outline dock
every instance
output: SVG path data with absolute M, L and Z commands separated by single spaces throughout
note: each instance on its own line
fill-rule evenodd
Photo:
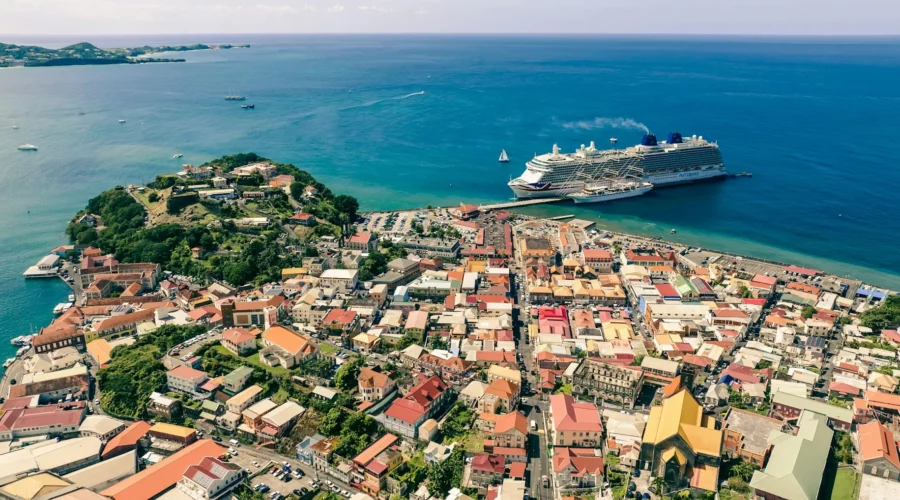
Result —
M 540 204 L 553 203 L 569 199 L 560 197 L 558 198 L 543 198 L 523 200 L 519 200 L 493 204 L 479 206 L 478 209 L 482 211 L 511 208 L 534 205 Z
M 572 218 L 574 217 L 573 213 L 568 215 L 564 215 L 546 218 L 547 220 L 558 221 L 559 221 L 567 219 Z

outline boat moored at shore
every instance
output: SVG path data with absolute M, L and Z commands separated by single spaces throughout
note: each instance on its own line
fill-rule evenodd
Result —
M 648 192 L 654 188 L 653 184 L 648 182 L 643 182 L 639 180 L 619 180 L 591 183 L 586 184 L 582 191 L 570 195 L 571 199 L 577 204 L 588 203 L 598 203 L 633 197 L 640 196 Z

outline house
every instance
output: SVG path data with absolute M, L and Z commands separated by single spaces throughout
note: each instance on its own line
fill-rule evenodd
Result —
M 263 428 L 262 418 L 268 413 L 276 408 L 279 405 L 269 398 L 265 398 L 255 403 L 241 413 L 243 423 L 238 426 L 238 430 L 246 434 L 253 435 Z
M 427 332 L 428 326 L 428 319 L 429 315 L 427 311 L 417 310 L 409 312 L 405 326 L 405 333 L 415 337 L 415 338 L 420 340 L 424 338 L 424 334 Z
M 604 473 L 604 460 L 601 449 L 558 447 L 553 449 L 552 464 L 555 487 L 561 489 L 597 488 L 602 484 Z
M 359 314 L 355 311 L 338 308 L 334 308 L 329 311 L 322 320 L 322 328 L 326 331 L 328 335 L 335 336 L 347 336 L 355 334 L 358 331 L 360 320 Z
M 358 389 L 363 401 L 374 402 L 379 401 L 394 390 L 395 385 L 392 379 L 388 375 L 378 372 L 367 367 L 360 368 L 360 374 L 358 380 Z
M 768 444 L 773 447 L 765 468 L 754 472 L 749 485 L 753 492 L 754 498 L 780 498 L 794 500 L 817 500 L 834 432 L 827 426 L 827 416 L 811 411 L 804 411 L 799 420 L 797 434 L 774 433 L 769 437 Z
M 723 455 L 733 458 L 739 457 L 743 461 L 754 464 L 761 469 L 764 464 L 769 448 L 768 441 L 771 434 L 782 430 L 784 423 L 779 420 L 736 408 L 730 408 L 725 418 L 723 428 L 724 435 L 723 450 Z
M 345 249 L 354 250 L 358 250 L 364 252 L 370 252 L 374 250 L 376 241 L 372 234 L 365 232 L 358 232 L 345 241 L 344 246 Z
M 825 417 L 829 426 L 836 430 L 843 431 L 849 431 L 854 418 L 853 413 L 850 409 L 832 405 L 828 403 L 811 399 L 786 392 L 780 391 L 773 394 L 770 416 L 791 422 L 798 419 L 804 411 L 815 412 Z
M 197 370 L 186 365 L 181 365 L 166 372 L 167 380 L 167 385 L 170 390 L 184 393 L 192 395 L 200 393 L 200 387 L 208 378 L 207 374 L 203 371 Z
M 644 416 L 639 413 L 630 413 L 608 409 L 604 409 L 601 416 L 605 422 L 606 434 L 606 441 L 605 445 L 607 452 L 619 456 L 620 468 L 627 469 L 633 469 L 639 466 L 639 456 L 643 432 L 646 424 Z
M 583 251 L 583 258 L 585 266 L 589 266 L 594 270 L 603 273 L 607 273 L 611 272 L 614 260 L 613 254 L 607 250 L 603 249 L 585 248 Z
M 492 437 L 495 447 L 516 448 L 526 448 L 528 439 L 527 419 L 522 413 L 515 411 L 503 415 L 499 415 L 494 424 L 494 429 Z
M 104 415 L 89 415 L 83 420 L 79 429 L 79 435 L 83 437 L 95 437 L 99 439 L 104 443 L 107 442 L 125 429 L 126 425 L 120 421 Z
M 897 443 L 892 432 L 876 419 L 868 423 L 858 426 L 858 433 L 861 467 L 863 473 L 896 481 L 900 476 L 900 458 Z
M 311 339 L 285 327 L 277 325 L 269 328 L 262 334 L 262 342 L 265 347 L 260 351 L 259 358 L 260 362 L 268 366 L 280 366 L 286 369 L 292 368 L 305 359 L 315 357 L 318 351 L 318 345 Z
M 676 388 L 674 393 L 663 400 L 661 405 L 652 407 L 644 434 L 641 450 L 642 468 L 650 471 L 653 476 L 662 476 L 671 489 L 690 487 L 696 489 L 713 492 L 717 490 L 721 448 L 723 437 L 722 431 L 716 429 L 716 423 L 713 416 L 704 414 L 701 406 L 686 387 Z
M 231 328 L 224 331 L 220 341 L 223 346 L 235 355 L 242 356 L 256 350 L 256 336 L 245 328 Z
M 181 401 L 168 397 L 156 392 L 152 392 L 147 403 L 147 412 L 153 415 L 169 419 L 181 413 Z
M 222 387 L 225 392 L 230 395 L 234 395 L 241 391 L 245 387 L 253 373 L 253 368 L 248 366 L 240 366 L 235 369 L 224 376 L 222 384 Z
M 355 289 L 358 282 L 358 270 L 354 269 L 328 269 L 323 271 L 320 277 L 319 286 L 328 288 L 332 288 L 343 293 L 348 293 Z
M 728 403 L 730 395 L 728 385 L 726 384 L 722 384 L 712 383 L 706 393 L 704 400 L 705 404 L 717 407 L 722 406 Z
M 492 381 L 484 390 L 483 394 L 479 401 L 478 405 L 479 411 L 492 413 L 503 412 L 511 412 L 517 407 L 519 387 L 505 379 L 497 378 Z
M 79 432 L 80 425 L 85 417 L 86 411 L 84 402 L 70 403 L 63 403 L 55 405 L 32 406 L 34 398 L 9 399 L 3 406 L 3 412 L 0 416 L 0 441 L 7 441 L 41 435 L 56 436 L 71 436 Z
M 241 414 L 246 409 L 256 402 L 259 396 L 263 393 L 263 389 L 257 385 L 252 385 L 229 399 L 225 402 L 227 411 L 234 414 Z
M 287 401 L 264 415 L 262 415 L 261 424 L 256 433 L 261 437 L 269 439 L 273 439 L 281 436 L 288 432 L 293 425 L 305 411 L 305 408 L 292 401 Z
M 477 486 L 484 487 L 502 482 L 505 471 L 505 459 L 500 456 L 483 453 L 476 453 L 472 458 L 470 479 L 471 483 Z
M 484 395 L 484 392 L 488 385 L 478 380 L 473 380 L 459 393 L 458 400 L 463 403 L 468 407 L 475 407 Z
M 555 446 L 596 447 L 601 445 L 603 428 L 598 408 L 595 404 L 576 402 L 571 395 L 557 394 L 550 396 L 550 414 L 552 426 L 552 436 L 551 443 Z
M 505 367 L 497 365 L 491 365 L 487 374 L 487 379 L 489 383 L 499 379 L 506 380 L 515 386 L 517 391 L 521 388 L 521 373 L 518 369 Z
M 383 415 L 383 425 L 391 432 L 398 433 L 411 439 L 415 439 L 418 434 L 418 427 L 427 419 L 438 414 L 449 400 L 450 392 L 446 383 L 437 376 L 432 376 L 413 388 L 404 397 L 395 399 Z
M 240 484 L 244 476 L 242 469 L 238 465 L 222 461 L 216 457 L 209 456 L 202 459 L 198 464 L 189 466 L 184 472 L 182 477 L 175 486 L 192 500 L 208 500 L 220 497 Z

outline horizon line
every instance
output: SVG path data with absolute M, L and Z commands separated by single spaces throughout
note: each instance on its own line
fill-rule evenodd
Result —
M 666 33 L 644 32 L 599 33 L 585 32 L 578 33 L 564 32 L 481 32 L 477 31 L 467 32 L 213 32 L 204 32 L 110 33 L 0 33 L 0 38 L 20 36 L 31 37 L 54 37 L 99 36 L 103 37 L 152 36 L 216 36 L 220 35 L 233 36 L 505 36 L 538 37 L 724 37 L 740 37 L 763 38 L 779 37 L 794 38 L 851 38 L 864 39 L 887 38 L 900 38 L 900 33 L 870 34 L 759 33 Z

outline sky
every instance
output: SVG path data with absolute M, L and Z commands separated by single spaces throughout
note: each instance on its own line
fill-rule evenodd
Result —
M 249 33 L 414 33 L 699 34 L 868 35 L 900 35 L 900 0 L 484 0 L 0 0 L 0 38 L 4 35 Z

